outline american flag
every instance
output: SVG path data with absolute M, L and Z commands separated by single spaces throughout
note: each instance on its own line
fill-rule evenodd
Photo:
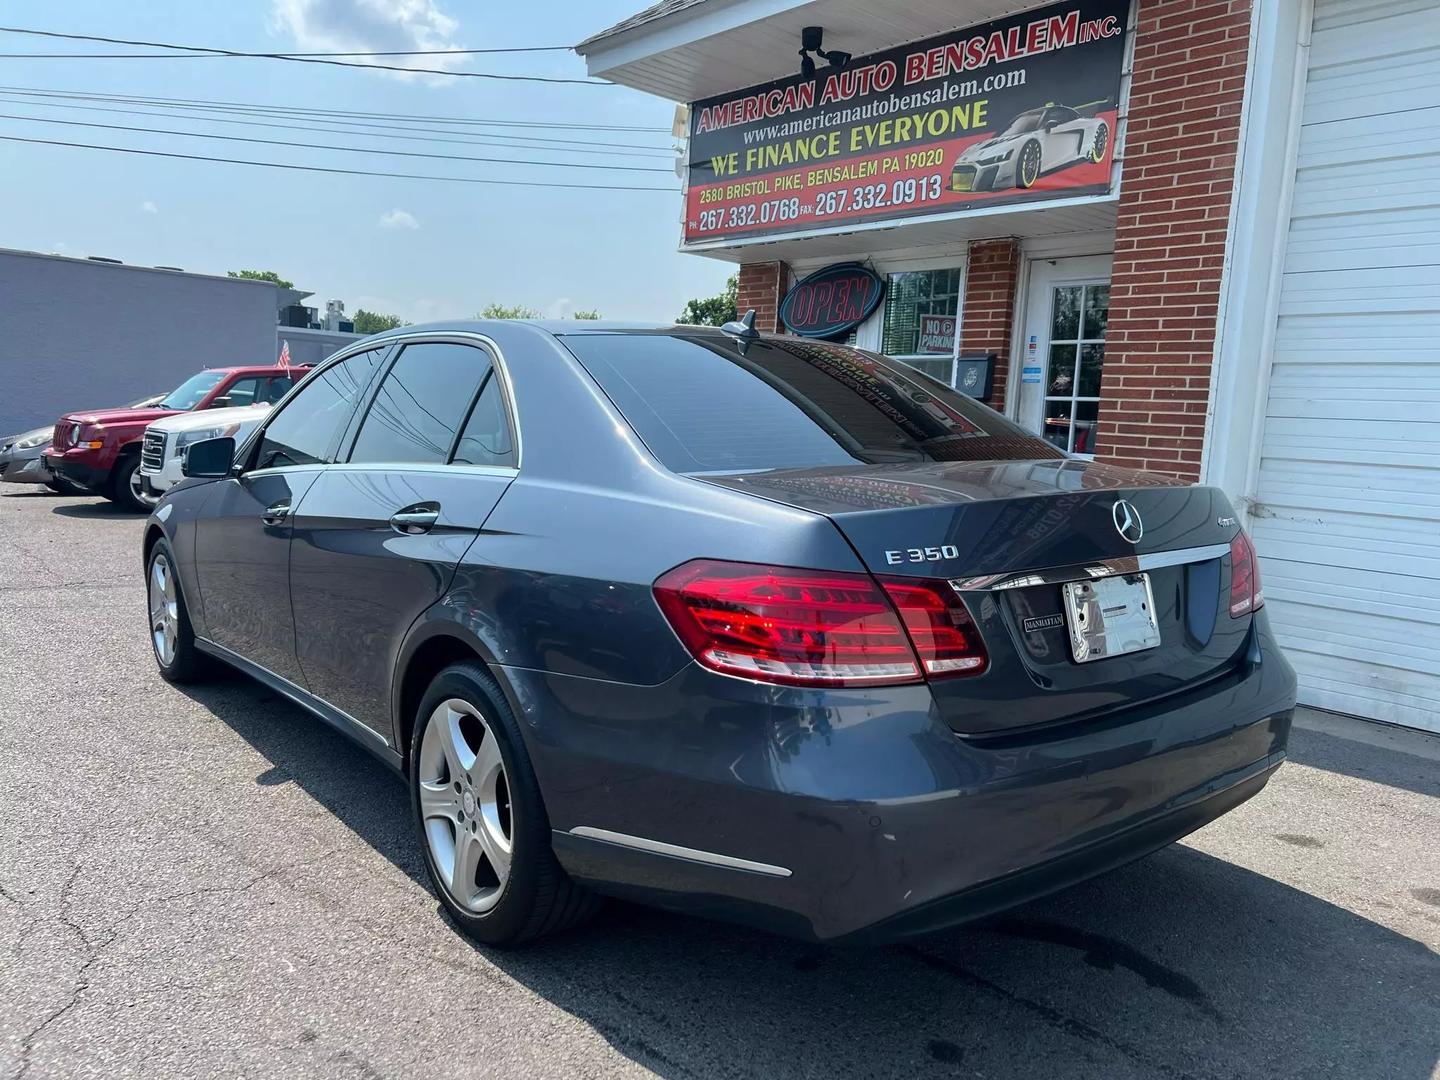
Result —
M 282 347 L 278 361 L 278 366 L 283 369 L 289 369 L 291 365 L 290 348 L 287 340 L 282 339 Z

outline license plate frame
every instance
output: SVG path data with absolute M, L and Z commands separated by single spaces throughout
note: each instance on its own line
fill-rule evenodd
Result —
M 1149 574 L 1141 573 L 1106 576 L 1090 580 L 1065 583 L 1063 587 L 1064 615 L 1075 663 L 1086 663 L 1135 653 L 1158 647 L 1161 642 Z

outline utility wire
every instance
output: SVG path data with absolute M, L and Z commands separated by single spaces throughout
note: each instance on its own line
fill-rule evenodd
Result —
M 144 95 L 61 90 L 50 88 L 0 85 L 0 90 L 66 97 L 107 100 L 111 99 L 138 102 L 150 102 L 189 107 L 211 106 L 228 110 L 327 115 L 375 119 L 414 120 L 462 125 L 656 133 L 671 134 L 668 127 L 570 123 L 438 116 L 421 114 L 385 113 L 269 105 L 208 99 L 172 98 Z
M 135 148 L 0 135 L 0 141 L 77 148 L 152 157 L 242 165 L 265 168 L 330 174 L 419 180 L 439 182 L 541 188 L 628 191 L 654 191 L 675 194 L 679 189 L 672 187 L 652 187 L 625 185 L 598 185 L 545 181 L 513 180 L 397 173 L 216 157 L 146 150 Z
M 31 100 L 0 90 L 0 102 L 14 105 L 148 117 L 163 117 L 204 124 L 222 124 L 270 129 L 311 131 L 365 138 L 476 146 L 495 146 L 508 149 L 541 151 L 554 150 L 575 153 L 578 146 L 586 154 L 635 158 L 645 157 L 672 160 L 674 151 L 630 144 L 519 135 L 457 132 L 446 129 L 417 128 L 404 125 L 365 124 L 353 121 L 334 120 L 340 127 L 237 119 L 163 110 L 156 106 L 146 106 L 154 111 Z M 465 136 L 461 138 L 441 138 L 402 132 L 434 132 L 438 134 Z M 350 130 L 353 128 L 370 128 L 379 130 Z M 615 149 L 630 146 L 635 149 Z
M 248 52 L 218 48 L 193 46 L 170 43 L 55 32 L 23 28 L 0 26 L 1 32 L 68 40 L 87 41 L 210 54 L 222 56 L 273 59 L 291 62 L 450 76 L 574 85 L 613 86 L 617 84 L 595 80 L 526 75 L 509 75 L 480 72 L 419 68 L 271 52 Z
M 54 125 L 73 126 L 150 134 L 171 135 L 222 141 L 358 153 L 373 155 L 550 167 L 573 169 L 644 172 L 673 174 L 673 169 L 644 166 L 611 165 L 501 158 L 378 149 L 374 148 L 239 136 L 81 121 L 74 121 L 0 113 L 0 120 L 14 120 Z
M 335 52 L 327 51 L 316 52 L 254 53 L 239 52 L 227 53 L 207 51 L 193 54 L 195 58 L 235 56 L 244 57 L 268 57 L 277 55 L 286 58 L 333 57 L 338 58 L 363 57 L 505 54 L 544 52 L 572 52 L 573 46 L 549 46 L 545 47 L 508 47 L 477 49 L 449 49 Z M 93 53 L 41 54 L 0 54 L 0 56 L 33 56 L 43 58 L 155 58 L 178 56 L 174 52 L 135 54 Z M 40 33 L 44 32 L 13 30 L 18 33 Z M 166 46 L 174 48 L 186 48 L 181 46 Z

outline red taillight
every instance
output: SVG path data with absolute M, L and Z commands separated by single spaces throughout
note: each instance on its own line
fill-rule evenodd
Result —
M 1257 556 L 1250 539 L 1242 528 L 1230 544 L 1231 566 L 1230 614 L 1233 619 L 1262 608 L 1264 601 Z
M 897 578 L 882 578 L 881 583 L 900 615 L 928 677 L 979 673 L 986 667 L 987 655 L 977 629 L 958 594 L 946 582 Z
M 700 663 L 714 670 L 761 681 L 810 686 L 865 686 L 919 681 L 923 672 L 936 676 L 972 672 L 984 667 L 984 651 L 974 652 L 980 641 L 957 595 L 948 605 L 936 584 L 886 581 L 884 590 L 867 574 L 819 571 L 698 559 L 666 573 L 654 585 L 657 601 L 684 644 Z

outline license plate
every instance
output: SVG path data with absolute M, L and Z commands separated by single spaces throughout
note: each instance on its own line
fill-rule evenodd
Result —
M 1083 663 L 1145 650 L 1159 646 L 1161 639 L 1155 615 L 1153 596 L 1148 574 L 1141 573 L 1068 583 L 1063 586 L 1065 612 L 1073 656 L 1076 662 Z

